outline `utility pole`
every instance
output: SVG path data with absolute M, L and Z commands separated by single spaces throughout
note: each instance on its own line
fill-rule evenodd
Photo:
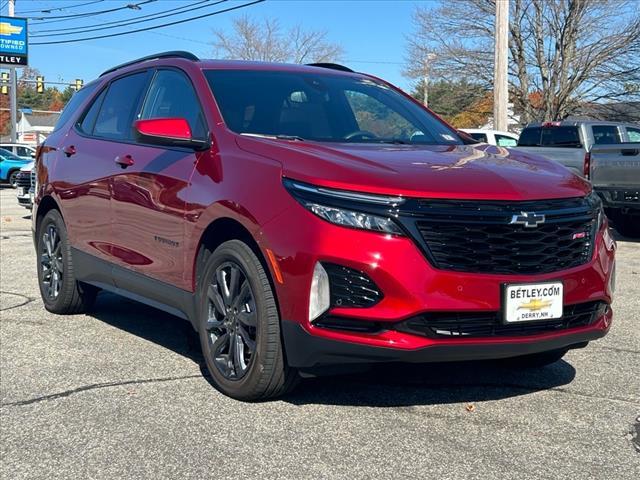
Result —
M 423 105 L 428 108 L 428 94 L 429 80 L 430 62 L 435 58 L 435 54 L 431 53 L 428 53 L 425 59 L 423 83 L 424 92 L 423 97 Z
M 496 0 L 495 28 L 494 73 L 494 106 L 493 110 L 494 124 L 494 129 L 504 131 L 508 131 L 508 36 L 509 14 L 509 0 Z
M 15 67 L 9 67 L 10 75 L 10 116 L 11 128 L 10 132 L 11 143 L 17 143 L 17 72 Z M 15 0 L 8 0 L 8 17 L 15 17 Z

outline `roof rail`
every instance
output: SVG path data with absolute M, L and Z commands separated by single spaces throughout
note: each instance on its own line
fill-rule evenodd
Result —
M 310 63 L 305 65 L 310 66 L 331 69 L 346 72 L 355 73 L 353 70 L 345 66 L 339 64 L 333 63 Z
M 116 66 L 103 72 L 100 76 L 101 77 L 107 74 L 128 66 L 138 63 L 150 60 L 165 58 L 180 58 L 187 59 L 193 61 L 199 61 L 200 59 L 192 53 L 185 51 L 167 51 L 142 57 L 135 60 L 124 63 Z

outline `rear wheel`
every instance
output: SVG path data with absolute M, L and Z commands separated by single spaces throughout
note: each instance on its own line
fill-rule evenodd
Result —
M 95 287 L 78 282 L 75 278 L 72 258 L 65 225 L 61 215 L 57 210 L 50 210 L 40 222 L 37 232 L 38 279 L 42 299 L 47 310 L 57 314 L 71 314 L 82 313 L 91 307 L 96 297 L 97 291 Z
M 555 350 L 533 354 L 512 358 L 505 360 L 508 365 L 520 368 L 540 368 L 554 363 L 562 359 L 568 350 L 564 349 Z
M 293 388 L 298 377 L 297 372 L 286 365 L 280 332 L 280 321 L 273 292 L 265 270 L 253 251 L 244 243 L 238 240 L 232 240 L 221 244 L 205 261 L 199 289 L 199 334 L 205 360 L 214 383 L 219 390 L 229 396 L 245 401 L 258 400 L 279 396 Z
M 636 238 L 640 237 L 640 214 L 636 215 L 628 214 L 617 213 L 614 218 L 615 226 L 616 230 L 622 235 L 628 237 Z

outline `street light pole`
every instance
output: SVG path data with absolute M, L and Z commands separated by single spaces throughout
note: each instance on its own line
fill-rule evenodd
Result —
M 494 129 L 504 131 L 508 131 L 508 36 L 509 14 L 509 0 L 496 0 L 495 29 L 494 74 L 494 106 L 493 110 L 494 124 Z
M 423 89 L 424 87 L 423 96 L 423 105 L 428 108 L 428 94 L 429 80 L 430 62 L 435 58 L 435 54 L 431 53 L 428 53 L 425 59 L 424 73 L 423 82 Z
M 10 116 L 11 128 L 10 132 L 11 143 L 17 143 L 17 73 L 15 67 L 9 67 L 10 81 Z M 8 0 L 8 17 L 15 17 L 15 0 Z

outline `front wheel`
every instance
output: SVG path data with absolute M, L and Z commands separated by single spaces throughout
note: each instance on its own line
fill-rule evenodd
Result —
M 8 182 L 12 188 L 17 188 L 17 179 L 19 171 L 17 170 L 15 170 L 11 172 L 8 179 Z
M 201 345 L 206 363 L 214 384 L 223 393 L 234 398 L 247 401 L 267 399 L 281 395 L 292 389 L 298 378 L 297 372 L 286 364 L 280 332 L 280 320 L 273 292 L 265 270 L 253 251 L 244 243 L 238 240 L 231 240 L 220 245 L 205 261 L 198 292 L 199 298 L 199 332 Z

